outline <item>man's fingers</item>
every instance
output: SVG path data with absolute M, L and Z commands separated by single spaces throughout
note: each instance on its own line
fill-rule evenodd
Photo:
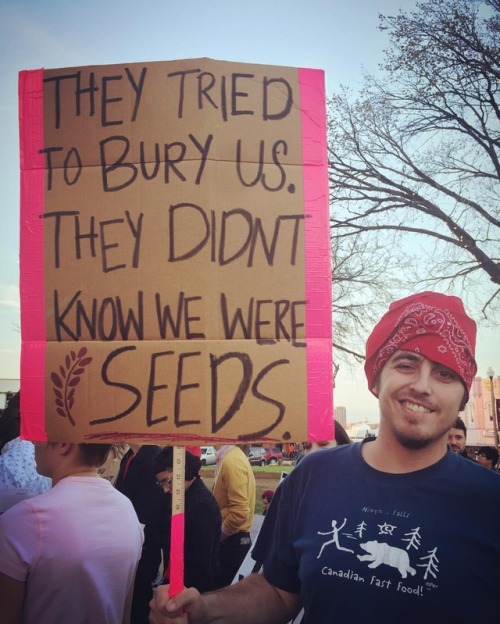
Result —
M 173 597 L 168 599 L 166 606 L 168 612 L 182 611 L 186 607 L 190 606 L 200 599 L 200 595 L 197 589 L 191 587 L 192 588 L 186 588 L 181 592 Z
M 185 608 L 194 603 L 200 596 L 199 592 L 193 588 L 185 589 L 175 596 L 171 598 L 169 594 L 169 585 L 160 585 L 154 590 L 153 598 L 150 603 L 150 620 L 151 624 L 166 624 L 172 622 L 187 622 L 187 616 L 185 612 Z

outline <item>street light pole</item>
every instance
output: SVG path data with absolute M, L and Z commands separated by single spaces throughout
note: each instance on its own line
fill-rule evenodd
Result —
M 493 382 L 494 372 L 490 366 L 487 371 L 487 376 L 489 377 L 490 383 L 491 399 L 492 411 L 493 423 L 495 442 L 495 448 L 499 448 L 499 435 L 497 418 L 496 409 L 496 403 L 495 399 Z

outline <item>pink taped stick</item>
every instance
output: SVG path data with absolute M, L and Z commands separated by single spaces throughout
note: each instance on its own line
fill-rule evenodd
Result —
M 19 108 L 21 187 L 20 255 L 21 335 L 22 340 L 21 361 L 21 409 L 23 416 L 21 423 L 21 436 L 25 439 L 41 441 L 46 439 L 44 416 L 46 331 L 45 325 L 44 264 L 44 252 L 43 219 L 39 217 L 44 213 L 44 189 L 45 177 L 43 149 L 44 145 L 43 104 L 43 69 L 29 71 L 24 71 L 19 73 Z
M 173 446 L 172 501 L 171 541 L 170 560 L 170 595 L 173 596 L 179 593 L 184 587 L 184 539 L 185 483 L 185 448 L 181 446 Z
M 329 440 L 334 438 L 333 415 L 332 340 L 331 256 L 329 230 L 329 196 L 328 187 L 324 74 L 321 70 L 299 69 L 300 99 L 302 134 L 304 203 L 305 221 L 306 295 L 307 385 L 308 403 L 308 440 Z
M 181 592 L 184 588 L 184 512 L 172 515 L 171 524 L 171 538 L 170 561 L 170 589 L 169 594 L 172 597 Z

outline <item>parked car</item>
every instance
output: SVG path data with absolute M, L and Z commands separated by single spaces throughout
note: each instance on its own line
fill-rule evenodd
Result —
M 251 465 L 265 466 L 267 465 L 266 456 L 265 458 L 266 453 L 265 449 L 261 447 L 250 447 L 248 454 L 248 458 Z
M 201 446 L 201 452 L 200 459 L 203 466 L 208 465 L 215 465 L 216 461 L 217 453 L 213 446 Z
M 281 464 L 283 459 L 283 455 L 281 450 L 277 447 L 270 448 L 265 448 L 266 453 L 265 457 L 268 465 Z
M 283 456 L 281 450 L 276 447 L 269 448 L 263 447 L 250 447 L 248 454 L 248 458 L 251 465 L 256 465 L 263 466 L 276 464 L 282 462 Z

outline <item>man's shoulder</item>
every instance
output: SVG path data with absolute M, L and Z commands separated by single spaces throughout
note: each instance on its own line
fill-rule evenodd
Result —
M 482 492 L 487 496 L 493 496 L 492 503 L 497 501 L 500 505 L 500 474 L 486 468 L 475 462 L 450 452 L 449 456 L 450 463 L 453 462 L 455 476 L 458 484 L 463 488 L 468 488 L 478 495 Z
M 314 468 L 321 465 L 327 465 L 342 464 L 347 462 L 351 464 L 361 460 L 361 453 L 360 449 L 361 443 L 357 442 L 326 449 L 321 449 L 306 455 L 300 462 L 300 466 L 310 466 Z
M 155 458 L 161 450 L 161 447 L 157 445 L 151 445 L 142 445 L 137 453 L 136 458 L 138 460 L 149 461 Z
M 50 493 L 50 490 L 35 496 L 30 496 L 14 504 L 4 511 L 0 516 L 0 526 L 13 526 L 25 523 L 31 518 L 35 521 L 38 511 L 41 507 L 45 506 L 45 502 Z
M 243 451 L 237 446 L 234 446 L 225 453 L 221 466 L 222 468 L 226 463 L 226 466 L 231 463 L 234 464 L 240 464 L 246 466 L 250 469 L 251 467 L 247 457 Z
M 198 479 L 186 493 L 186 504 L 190 503 L 193 508 L 201 507 L 205 509 L 211 509 L 219 511 L 219 506 L 214 496 L 202 481 Z
M 303 457 L 298 465 L 290 472 L 285 481 L 290 483 L 290 487 L 295 484 L 299 490 L 306 487 L 305 483 L 312 484 L 320 488 L 327 483 L 324 479 L 318 479 L 317 475 L 343 475 L 343 479 L 347 475 L 358 474 L 360 468 L 364 462 L 361 457 L 360 443 L 357 442 L 346 445 L 325 449 L 318 450 L 308 454 Z M 331 479 L 328 483 L 331 485 Z M 356 468 L 355 472 L 352 468 Z

